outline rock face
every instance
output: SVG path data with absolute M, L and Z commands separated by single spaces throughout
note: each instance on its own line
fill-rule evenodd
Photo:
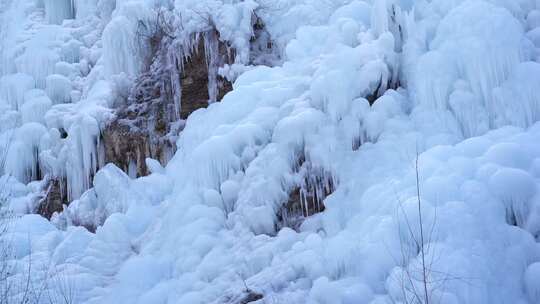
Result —
M 37 213 L 48 219 L 50 219 L 55 212 L 62 212 L 64 204 L 68 204 L 67 195 L 67 188 L 65 179 L 56 178 L 52 178 L 47 181 L 44 191 L 42 199 L 39 201 Z
M 277 213 L 277 223 L 276 232 L 286 226 L 297 231 L 306 218 L 321 212 L 325 211 L 324 199 L 335 191 L 336 183 L 331 173 L 321 168 L 315 167 L 309 162 L 305 160 L 305 156 L 300 156 L 297 167 L 294 170 L 300 180 L 296 187 L 290 190 L 288 200 L 282 204 Z
M 263 295 L 259 293 L 255 292 L 251 290 L 247 290 L 247 295 L 238 303 L 241 304 L 246 304 L 255 302 L 259 300 L 263 299 Z
M 130 121 L 115 120 L 106 127 L 102 134 L 103 138 L 102 142 L 105 155 L 106 163 L 110 162 L 115 164 L 130 176 L 143 176 L 149 173 L 145 163 L 145 158 L 154 158 L 162 163 L 166 163 L 174 153 L 173 144 L 166 138 L 167 132 L 167 124 L 159 121 L 148 121 L 145 119 L 138 123 L 154 128 L 146 130 L 145 126 L 134 126 Z M 156 123 L 152 126 L 148 126 L 149 123 Z
M 248 288 L 246 288 L 246 289 L 236 293 L 224 295 L 218 302 L 218 303 L 229 304 L 246 304 L 253 303 L 257 302 L 257 303 L 264 298 L 264 295 Z
M 112 162 L 131 176 L 143 176 L 149 173 L 145 163 L 145 158 L 153 158 L 159 160 L 164 166 L 175 152 L 175 140 L 183 125 L 183 121 L 194 111 L 201 108 L 207 107 L 212 98 L 211 93 L 215 90 L 217 102 L 232 88 L 232 84 L 221 77 L 217 73 L 217 67 L 232 62 L 233 58 L 224 42 L 219 41 L 217 31 L 213 30 L 202 35 L 204 39 L 198 38 L 194 39 L 196 47 L 189 54 L 175 57 L 182 58 L 183 62 L 173 64 L 181 72 L 175 73 L 163 67 L 170 67 L 170 49 L 175 44 L 164 44 L 156 53 L 153 64 L 148 71 L 140 76 L 125 106 L 120 107 L 117 111 L 115 120 L 108 124 L 102 133 L 105 158 L 106 163 Z M 176 105 L 175 88 L 171 83 L 180 83 L 180 105 Z M 218 52 L 208 50 L 217 47 Z
M 232 90 L 232 84 L 228 81 L 217 74 L 217 67 L 234 62 L 234 55 L 224 42 L 218 40 L 218 34 L 214 31 L 208 35 L 206 39 L 199 39 L 196 48 L 192 54 L 186 58 L 183 64 L 183 72 L 181 75 L 181 106 L 180 119 L 186 119 L 193 112 L 198 109 L 207 107 L 211 98 L 210 93 L 213 88 L 210 88 L 211 82 L 216 81 L 217 96 L 216 101 L 221 100 L 225 94 Z M 208 54 L 209 50 L 212 46 L 206 44 L 214 44 L 218 46 L 218 52 L 213 60 L 211 57 L 215 55 Z
M 309 185 L 307 189 L 297 187 L 289 194 L 289 198 L 287 202 L 285 202 L 279 210 L 277 215 L 278 221 L 278 225 L 277 230 L 278 230 L 284 227 L 288 227 L 295 230 L 298 230 L 305 219 L 311 216 L 324 211 L 326 207 L 325 206 L 323 200 L 334 191 L 334 186 L 330 181 L 326 186 L 318 185 Z
M 152 55 L 148 62 L 148 68 L 136 80 L 127 100 L 118 104 L 114 118 L 102 129 L 98 150 L 105 163 L 113 163 L 133 178 L 150 174 L 146 164 L 146 158 L 156 159 L 164 166 L 175 153 L 177 137 L 182 130 L 189 115 L 198 109 L 207 107 L 209 103 L 220 101 L 226 93 L 232 90 L 232 83 L 218 74 L 218 68 L 235 62 L 235 52 L 228 42 L 221 41 L 217 30 L 213 29 L 195 35 L 188 41 L 179 41 L 162 29 L 158 29 L 148 37 Z M 260 19 L 254 17 L 250 62 L 270 65 L 279 59 L 273 55 L 270 37 Z M 68 204 L 65 182 L 59 177 L 50 180 L 39 205 L 38 213 L 48 218 L 55 212 L 62 211 L 64 204 Z M 61 130 L 63 139 L 68 135 Z
M 272 66 L 278 64 L 281 60 L 279 53 L 280 52 L 276 52 L 270 33 L 266 30 L 266 26 L 261 18 L 260 18 L 253 14 L 252 19 L 253 37 L 252 35 L 250 42 L 250 63 L 257 65 L 263 65 Z

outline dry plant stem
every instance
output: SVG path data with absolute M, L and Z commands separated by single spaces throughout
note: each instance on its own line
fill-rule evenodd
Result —
M 417 193 L 418 211 L 420 230 L 420 244 L 422 264 L 422 270 L 424 293 L 424 298 L 425 304 L 429 304 L 429 298 L 427 282 L 427 272 L 425 260 L 424 240 L 422 215 L 421 206 L 420 187 L 419 183 L 418 152 L 415 161 L 415 165 L 416 183 Z

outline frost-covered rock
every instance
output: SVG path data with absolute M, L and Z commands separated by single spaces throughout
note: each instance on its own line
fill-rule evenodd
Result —
M 58 178 L 53 178 L 46 181 L 46 185 L 43 189 L 42 197 L 38 203 L 37 213 L 49 219 L 56 213 L 62 212 L 64 209 L 64 205 L 68 205 L 66 189 L 65 180 Z
M 7 155 L 0 180 L 9 196 L 8 205 L 17 214 L 5 239 L 13 241 L 14 280 L 24 277 L 25 265 L 31 261 L 34 286 L 57 273 L 74 288 L 74 303 L 213 303 L 410 303 L 425 286 L 435 303 L 536 303 L 540 229 L 540 134 L 537 27 L 538 0 L 448 0 L 232 1 L 79 0 L 75 1 L 0 1 L 0 155 Z M 53 297 L 62 292 L 47 284 L 45 293 Z M 52 221 L 25 213 L 38 211 Z M 424 278 L 423 260 L 429 263 Z

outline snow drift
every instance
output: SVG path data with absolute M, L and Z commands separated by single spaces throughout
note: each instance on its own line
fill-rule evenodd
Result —
M 0 153 L 6 157 L 0 168 L 6 196 L 4 207 L 17 214 L 2 239 L 14 243 L 9 261 L 15 270 L 9 280 L 24 278 L 24 266 L 31 262 L 33 283 L 63 279 L 73 288 L 73 303 L 373 303 L 425 303 L 424 287 L 432 303 L 538 303 L 540 299 L 540 143 L 540 39 L 540 2 L 532 0 L 447 0 L 223 1 L 28 1 L 0 1 L 0 108 Z M 144 161 L 150 174 L 136 179 L 112 164 L 105 164 L 101 134 L 120 106 L 130 107 L 128 96 L 141 75 L 151 71 L 155 47 L 145 34 L 162 14 L 168 16 L 163 42 L 168 74 L 176 113 L 183 105 L 177 81 L 184 71 L 181 65 L 195 53 L 199 39 L 204 40 L 208 79 L 208 107 L 192 112 L 184 122 L 176 115 L 180 133 L 174 136 L 177 151 L 166 165 L 149 158 Z M 55 178 L 65 181 L 67 205 L 49 221 L 35 214 L 47 180 Z M 233 81 L 233 90 L 215 103 L 217 76 Z M 217 61 L 220 45 L 233 55 L 234 62 Z M 44 288 L 58 298 L 64 292 L 53 285 Z M 427 233 L 421 247 L 418 242 L 421 233 Z M 430 261 L 424 277 L 423 259 Z

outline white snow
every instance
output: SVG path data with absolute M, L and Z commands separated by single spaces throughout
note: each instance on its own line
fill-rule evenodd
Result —
M 247 288 L 264 296 L 258 303 L 356 304 L 409 303 L 422 288 L 422 256 L 417 241 L 424 232 L 430 296 L 434 303 L 536 303 L 540 301 L 540 101 L 540 50 L 537 33 L 540 28 L 540 2 L 531 0 L 392 0 L 168 1 L 146 0 L 114 1 L 7 1 L 0 1 L 0 140 L 2 197 L 9 194 L 7 207 L 18 214 L 1 240 L 13 242 L 12 263 L 19 265 L 12 279 L 24 277 L 23 265 L 32 260 L 34 281 L 60 277 L 74 287 L 74 303 L 242 303 Z M 150 59 L 149 44 L 140 41 L 142 27 L 154 22 L 158 5 L 168 6 L 175 29 L 168 60 L 188 59 L 200 39 L 204 39 L 208 68 L 234 79 L 234 89 L 217 103 L 216 78 L 209 77 L 209 107 L 190 114 L 176 143 L 178 150 L 166 167 L 151 158 L 145 160 L 151 174 L 136 179 L 112 164 L 104 164 L 100 133 Z M 47 177 L 64 179 L 70 204 L 49 221 L 33 213 Z M 272 67 L 250 62 L 253 14 L 261 19 L 276 51 Z M 237 54 L 233 66 L 217 66 L 218 40 L 227 41 Z M 292 191 L 299 194 L 301 225 L 281 213 Z M 51 295 L 61 297 L 62 291 L 49 287 Z

